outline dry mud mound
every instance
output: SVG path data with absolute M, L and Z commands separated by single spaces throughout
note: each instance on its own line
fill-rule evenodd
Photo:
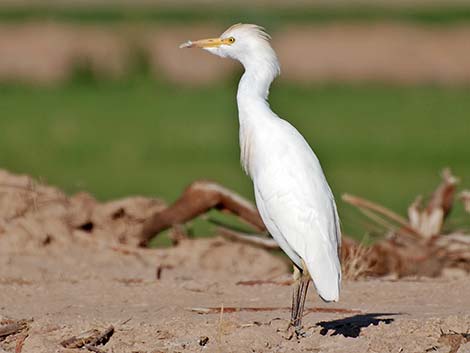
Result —
M 151 263 L 168 268 L 183 268 L 235 275 L 240 275 L 245 272 L 253 274 L 252 266 L 259 276 L 277 275 L 286 271 L 287 267 L 282 258 L 274 258 L 266 252 L 243 244 L 232 244 L 222 239 L 183 240 L 178 246 L 168 249 L 140 249 L 136 247 L 138 241 L 137 236 L 141 231 L 143 221 L 152 214 L 166 207 L 164 201 L 136 196 L 104 203 L 100 203 L 89 194 L 81 193 L 69 197 L 56 188 L 38 183 L 28 176 L 16 176 L 0 169 L 0 253 L 6 257 L 26 254 L 55 255 L 46 261 L 58 261 L 62 258 L 67 262 L 77 266 L 82 263 L 112 263 L 114 258 L 120 259 L 125 255 L 140 259 L 147 264 Z M 153 270 L 151 277 L 155 277 L 156 266 Z
M 300 340 L 286 340 L 283 334 L 289 315 L 291 288 L 285 283 L 289 280 L 288 267 L 283 259 L 264 250 L 218 238 L 182 241 L 178 246 L 166 249 L 144 249 L 136 247 L 135 235 L 139 232 L 144 218 L 153 211 L 166 207 L 161 200 L 134 197 L 102 204 L 84 193 L 69 197 L 58 189 L 38 183 L 26 176 L 17 176 L 0 170 L 0 352 L 32 352 L 37 353 L 89 351 L 80 340 L 70 345 L 71 336 L 88 336 L 114 328 L 105 345 L 88 346 L 96 351 L 115 352 L 344 352 L 423 352 L 427 350 L 443 352 L 464 352 L 470 348 L 465 333 L 470 327 L 470 282 L 468 278 L 411 279 L 399 281 L 380 279 L 344 283 L 340 303 L 328 304 L 320 302 L 312 290 L 308 298 L 305 321 L 306 337 Z

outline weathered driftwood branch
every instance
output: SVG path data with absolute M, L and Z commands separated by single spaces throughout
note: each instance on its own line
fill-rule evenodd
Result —
M 90 330 L 83 332 L 76 336 L 73 336 L 64 340 L 60 342 L 60 345 L 64 347 L 69 349 L 80 348 L 84 347 L 85 344 L 88 344 L 98 337 L 100 336 L 100 331 L 96 329 L 92 329 L 94 330 Z
M 111 326 L 104 331 L 99 335 L 93 339 L 90 343 L 85 343 L 84 347 L 91 351 L 98 353 L 104 352 L 102 350 L 98 348 L 98 346 L 103 345 L 104 345 L 109 341 L 111 337 L 114 333 L 114 328 L 115 327 Z
M 279 246 L 275 240 L 271 238 L 264 238 L 257 234 L 248 234 L 236 231 L 222 226 L 217 226 L 217 233 L 229 239 L 253 245 L 259 247 L 271 250 L 274 249 L 279 249 Z
M 18 333 L 28 328 L 28 322 L 25 320 L 20 320 L 18 321 L 9 323 L 0 327 L 0 340 L 10 335 L 13 335 Z
M 453 176 L 450 169 L 447 168 L 442 171 L 442 182 L 433 193 L 428 203 L 427 210 L 428 212 L 432 212 L 435 209 L 440 208 L 443 210 L 444 218 L 449 214 L 453 206 L 455 190 L 457 185 L 459 181 L 455 176 Z
M 418 196 L 408 209 L 408 220 L 387 208 L 368 200 L 347 194 L 343 195 L 343 200 L 348 203 L 362 210 L 368 210 L 386 217 L 387 219 L 396 223 L 402 227 L 397 232 L 401 234 L 404 232 L 426 238 L 429 238 L 434 235 L 439 234 L 446 218 L 452 209 L 456 187 L 458 179 L 454 177 L 449 169 L 445 169 L 442 174 L 443 180 L 433 193 L 426 207 L 422 207 L 422 197 Z M 377 221 L 372 214 L 370 218 Z
M 105 330 L 101 332 L 99 330 L 95 329 L 84 332 L 76 336 L 73 336 L 63 341 L 59 344 L 66 348 L 72 349 L 75 348 L 80 348 L 84 347 L 91 351 L 96 352 L 103 352 L 96 346 L 105 345 L 109 341 L 111 337 L 114 333 L 114 327 L 110 326 Z
M 470 190 L 465 190 L 460 193 L 459 197 L 462 201 L 464 205 L 466 212 L 470 213 Z
M 341 259 L 343 270 L 343 277 L 349 279 L 356 279 L 368 275 L 374 275 L 372 268 L 372 263 L 369 255 L 373 252 L 373 248 L 365 246 L 348 237 L 343 236 L 341 251 Z M 219 225 L 217 228 L 217 233 L 231 240 L 248 244 L 270 250 L 279 249 L 279 246 L 275 240 L 271 238 L 266 238 L 259 234 L 248 234 L 225 227 Z M 254 282 L 259 283 L 259 281 Z
M 368 267 L 368 274 L 383 275 L 393 273 L 399 276 L 413 275 L 436 276 L 440 274 L 444 268 L 460 268 L 470 273 L 470 236 L 463 234 L 442 235 L 443 224 L 453 205 L 455 191 L 458 180 L 451 174 L 450 170 L 443 170 L 443 180 L 433 193 L 426 207 L 421 207 L 421 196 L 409 207 L 409 225 L 415 232 L 415 237 L 403 237 L 400 230 L 391 229 L 388 237 L 372 245 L 364 257 L 360 252 L 357 254 Z M 384 207 L 371 203 L 366 200 L 354 198 L 352 203 L 358 207 L 364 207 L 403 225 L 403 219 Z M 358 244 L 352 244 L 349 248 L 354 251 L 358 249 Z M 355 260 L 356 266 L 361 264 L 361 261 Z
M 153 236 L 164 230 L 168 229 L 173 225 L 184 223 L 207 211 L 214 208 L 231 212 L 261 231 L 265 229 L 264 225 L 256 208 L 253 204 L 230 190 L 214 182 L 206 181 L 195 181 L 184 192 L 182 196 L 172 205 L 166 209 L 155 214 L 144 223 L 143 229 L 140 238 L 140 246 L 146 246 Z
M 410 206 L 408 210 L 409 221 L 411 226 L 422 236 L 428 238 L 441 232 L 445 220 L 449 214 L 452 208 L 454 200 L 454 196 L 458 179 L 454 177 L 449 169 L 445 169 L 442 174 L 443 180 L 433 193 L 426 207 L 422 207 L 422 199 L 420 195 Z
M 373 245 L 367 247 L 343 235 L 342 258 L 344 276 L 352 279 L 367 275 L 385 275 L 394 274 L 399 277 L 411 275 L 438 276 L 444 268 L 459 268 L 470 272 L 470 237 L 462 234 L 442 236 L 441 232 L 442 224 L 452 207 L 457 180 L 447 169 L 443 174 L 443 180 L 433 193 L 427 205 L 422 207 L 420 198 L 409 207 L 409 220 L 381 205 L 356 196 L 344 195 L 343 200 L 357 207 L 372 219 L 388 228 L 387 236 Z M 233 192 L 215 183 L 204 181 L 197 181 L 190 185 L 179 199 L 170 207 L 153 215 L 145 224 L 141 239 L 141 245 L 146 245 L 153 235 L 163 230 L 183 223 L 213 208 L 231 212 L 260 231 L 265 231 L 265 227 L 254 205 Z M 218 224 L 217 230 L 220 235 L 235 241 L 242 242 L 267 249 L 277 249 L 278 245 L 274 240 L 258 234 L 247 234 Z M 470 204 L 470 192 L 461 194 L 462 199 Z

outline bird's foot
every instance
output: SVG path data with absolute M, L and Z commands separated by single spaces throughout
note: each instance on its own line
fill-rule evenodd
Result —
M 306 333 L 303 328 L 303 326 L 299 326 L 301 327 L 295 327 L 295 332 L 297 339 L 304 338 L 306 337 Z
M 295 329 L 291 322 L 290 321 L 288 327 L 284 330 L 283 335 L 282 335 L 284 339 L 289 340 L 291 340 L 295 335 Z
M 290 340 L 294 338 L 298 339 L 306 337 L 306 333 L 303 329 L 303 326 L 296 325 L 292 322 L 289 322 L 289 324 L 284 333 L 283 336 L 286 340 Z

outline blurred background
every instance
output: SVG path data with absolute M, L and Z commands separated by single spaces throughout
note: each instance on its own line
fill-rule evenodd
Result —
M 236 89 L 242 71 L 240 65 L 199 51 L 178 50 L 182 41 L 217 35 L 236 22 L 254 23 L 264 26 L 273 38 L 273 44 L 280 57 L 282 74 L 271 89 L 271 105 L 274 111 L 291 122 L 303 133 L 318 155 L 337 198 L 345 232 L 359 239 L 375 233 L 374 226 L 341 201 L 339 196 L 346 192 L 368 198 L 403 214 L 418 194 L 428 196 L 439 182 L 441 169 L 448 166 L 467 188 L 470 182 L 470 1 L 445 0 L 317 1 L 193 1 L 125 0 L 13 1 L 0 0 L 0 167 L 18 173 L 25 173 L 62 188 L 70 193 L 86 190 L 103 200 L 137 194 L 160 197 L 169 202 L 175 200 L 187 184 L 196 179 L 213 179 L 253 200 L 251 182 L 242 172 L 239 161 Z M 455 227 L 464 223 L 463 209 L 456 209 L 448 225 Z M 202 220 L 191 225 L 196 236 L 209 233 Z

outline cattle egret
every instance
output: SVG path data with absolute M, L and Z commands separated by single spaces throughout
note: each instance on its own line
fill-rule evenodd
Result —
M 228 57 L 239 61 L 244 67 L 245 71 L 239 83 L 237 95 L 240 129 L 239 138 L 243 168 L 253 181 L 256 203 L 262 218 L 269 232 L 293 262 L 295 282 L 289 331 L 293 328 L 298 336 L 302 335 L 302 315 L 310 277 L 320 297 L 325 301 L 338 301 L 339 297 L 341 277 L 341 269 L 339 257 L 341 240 L 339 220 L 333 195 L 325 177 L 318 159 L 302 135 L 288 122 L 282 119 L 271 110 L 267 100 L 271 83 L 280 72 L 279 63 L 276 54 L 270 44 L 270 37 L 263 28 L 252 24 L 236 24 L 225 31 L 220 37 L 186 42 L 180 48 L 201 48 L 221 57 Z

